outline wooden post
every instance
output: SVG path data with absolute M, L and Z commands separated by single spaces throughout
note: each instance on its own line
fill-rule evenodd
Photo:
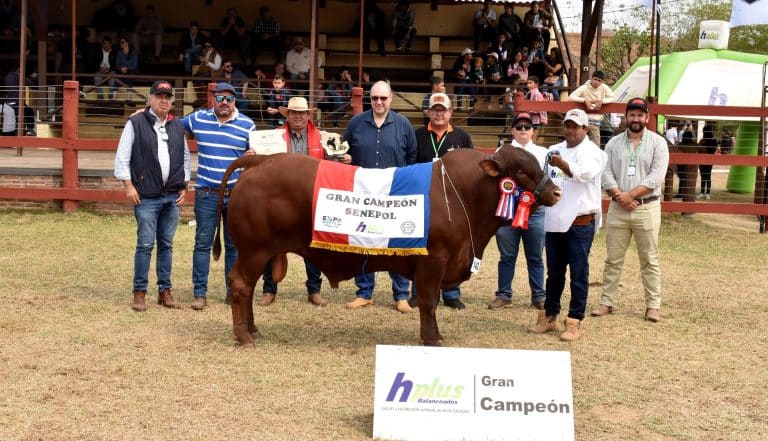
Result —
M 70 145 L 62 150 L 62 188 L 70 190 L 77 190 L 79 186 L 79 181 L 78 152 L 73 145 L 78 136 L 78 116 L 79 94 L 79 83 L 76 81 L 64 81 L 63 102 L 63 107 L 62 138 L 70 141 Z M 73 212 L 77 210 L 78 206 L 78 200 L 63 200 L 62 209 L 66 212 Z
M 358 86 L 352 88 L 352 109 L 354 114 L 362 113 L 363 109 L 363 88 Z

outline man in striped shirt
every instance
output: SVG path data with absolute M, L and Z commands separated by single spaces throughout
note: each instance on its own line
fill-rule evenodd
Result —
M 194 300 L 191 307 L 196 310 L 202 310 L 207 306 L 206 299 L 211 250 L 216 227 L 220 185 L 224 174 L 230 163 L 244 155 L 255 153 L 249 147 L 249 133 L 255 129 L 255 124 L 250 118 L 238 112 L 235 103 L 235 88 L 227 83 L 218 83 L 214 92 L 214 107 L 210 109 L 201 109 L 183 118 L 183 123 L 186 131 L 195 136 L 198 146 L 198 166 L 195 190 L 195 212 L 196 228 L 192 275 Z M 230 300 L 230 288 L 226 279 L 237 257 L 237 251 L 231 240 L 227 227 L 227 206 L 230 192 L 239 177 L 239 172 L 234 172 L 228 180 L 222 208 L 223 212 L 225 251 L 225 282 L 227 286 L 226 301 Z

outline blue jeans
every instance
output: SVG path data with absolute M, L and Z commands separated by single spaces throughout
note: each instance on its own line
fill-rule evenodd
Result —
M 304 259 L 306 275 L 307 276 L 306 285 L 308 294 L 320 293 L 322 282 L 322 272 L 313 263 L 306 259 Z M 263 293 L 270 293 L 277 294 L 278 285 L 273 281 L 272 274 L 272 259 L 266 265 L 263 276 Z
M 547 232 L 545 240 L 547 267 L 546 294 L 545 308 L 547 316 L 558 315 L 561 309 L 560 300 L 564 289 L 566 276 L 566 268 L 570 267 L 570 280 L 571 300 L 569 308 L 568 317 L 580 320 L 584 318 L 587 302 L 589 278 L 589 255 L 595 232 L 595 225 L 594 220 L 587 226 L 572 225 L 568 231 L 563 233 Z
M 186 49 L 184 49 L 184 72 L 191 75 L 192 69 L 192 65 L 199 64 L 200 60 L 201 50 L 201 45 L 196 45 Z
M 158 292 L 171 288 L 172 256 L 173 252 L 172 245 L 179 218 L 179 209 L 175 201 L 179 196 L 179 192 L 172 192 L 160 197 L 142 198 L 139 205 L 134 206 L 134 212 L 137 223 L 137 239 L 134 260 L 134 270 L 133 287 L 134 291 L 146 291 L 148 286 L 148 275 L 150 267 L 151 255 L 156 240 L 157 244 L 156 269 Z
M 215 234 L 217 219 L 218 191 L 210 191 L 198 188 L 195 193 L 195 213 L 196 227 L 192 274 L 193 284 L 193 293 L 195 297 L 205 297 L 208 290 L 208 277 L 210 265 L 211 250 Z M 225 254 L 225 273 L 226 293 L 229 297 L 230 289 L 227 277 L 237 257 L 237 251 L 231 240 L 227 227 L 227 204 L 230 197 L 226 196 L 222 207 Z
M 528 280 L 531 293 L 531 300 L 532 304 L 545 301 L 546 293 L 544 286 L 544 268 L 543 253 L 545 236 L 544 223 L 544 210 L 539 209 L 529 217 L 528 230 L 506 226 L 499 228 L 496 233 L 496 241 L 500 256 L 498 264 L 498 288 L 496 292 L 497 297 L 506 301 L 512 301 L 512 281 L 514 277 L 520 242 L 522 238 L 528 273 Z
M 461 295 L 460 287 L 459 286 L 452 288 L 442 289 L 442 297 L 444 302 L 450 300 L 459 299 Z M 415 284 L 412 290 L 412 297 L 416 298 L 417 294 Z
M 358 288 L 355 296 L 371 300 L 375 286 L 375 277 L 376 273 L 365 273 L 355 276 L 355 283 Z M 410 280 L 399 274 L 394 272 L 388 272 L 392 281 L 393 299 L 396 301 L 403 300 L 407 300 L 409 296 Z

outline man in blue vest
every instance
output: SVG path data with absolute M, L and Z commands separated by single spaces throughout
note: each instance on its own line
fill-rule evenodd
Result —
M 158 303 L 168 308 L 179 308 L 178 304 L 171 295 L 172 245 L 179 217 L 179 205 L 183 203 L 190 177 L 190 154 L 184 135 L 184 128 L 180 120 L 169 113 L 174 101 L 172 86 L 166 81 L 156 81 L 151 87 L 147 110 L 130 117 L 122 132 L 115 159 L 115 177 L 123 182 L 128 201 L 132 203 L 137 224 L 137 241 L 134 259 L 133 302 L 132 309 L 140 312 L 148 309 L 145 301 L 152 250 L 157 240 L 156 268 L 158 291 Z

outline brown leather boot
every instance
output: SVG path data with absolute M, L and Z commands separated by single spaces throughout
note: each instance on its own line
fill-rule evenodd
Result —
M 159 304 L 167 308 L 176 309 L 181 307 L 173 298 L 171 294 L 171 290 L 167 288 L 159 292 L 158 299 L 158 304 Z
M 528 329 L 529 333 L 539 334 L 543 334 L 552 331 L 558 331 L 557 315 L 547 316 L 545 310 L 538 310 L 537 313 L 537 320 L 536 324 L 532 327 Z
M 320 293 L 311 293 L 309 294 L 308 295 L 308 302 L 314 305 L 322 307 L 327 305 L 327 301 L 322 297 Z
M 276 297 L 276 293 L 263 293 L 262 297 L 259 299 L 258 304 L 260 306 L 267 306 L 271 305 L 274 301 Z
M 560 339 L 564 341 L 573 341 L 577 340 L 580 336 L 580 320 L 572 318 L 566 318 L 565 323 L 565 331 L 561 334 Z
M 147 305 L 145 299 L 146 295 L 146 291 L 137 291 L 139 290 L 133 292 L 133 300 L 132 309 L 138 312 L 142 312 L 147 310 Z

